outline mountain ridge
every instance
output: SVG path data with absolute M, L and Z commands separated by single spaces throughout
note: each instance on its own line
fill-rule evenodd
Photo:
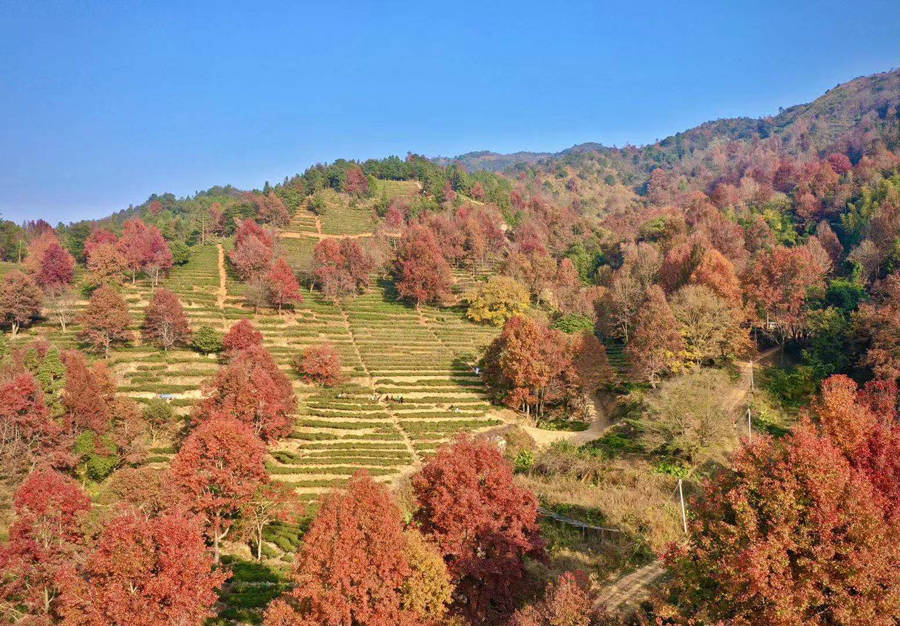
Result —
M 866 76 L 859 76 L 837 85 L 810 102 L 793 105 L 779 110 L 777 114 L 760 117 L 742 116 L 710 120 L 652 143 L 619 147 L 590 141 L 577 144 L 556 152 L 542 152 L 523 150 L 510 153 L 502 153 L 486 150 L 473 151 L 452 157 L 435 156 L 431 160 L 443 166 L 457 163 L 469 171 L 485 170 L 495 172 L 502 172 L 520 165 L 535 165 L 545 160 L 563 158 L 569 155 L 593 151 L 601 153 L 619 153 L 630 150 L 643 151 L 657 147 L 665 148 L 681 141 L 711 134 L 722 138 L 747 141 L 785 132 L 801 120 L 818 121 L 826 118 L 826 113 L 832 117 L 822 134 L 827 142 L 833 142 L 853 127 L 848 122 L 848 116 L 862 118 L 867 113 L 874 112 L 882 118 L 887 117 L 892 106 L 900 105 L 900 68 L 888 71 Z

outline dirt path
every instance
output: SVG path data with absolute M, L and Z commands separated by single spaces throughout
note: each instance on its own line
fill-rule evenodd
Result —
M 735 420 L 741 419 L 736 413 L 738 406 L 745 403 L 747 395 L 755 388 L 755 382 L 754 378 L 756 369 L 760 364 L 770 362 L 781 348 L 777 346 L 760 353 L 753 361 L 740 361 L 736 364 L 740 370 L 741 374 L 739 383 L 733 387 L 728 397 L 729 410 L 735 414 Z
M 224 310 L 225 305 L 225 301 L 227 294 L 226 281 L 225 260 L 224 249 L 221 244 L 217 244 L 218 262 L 219 286 L 217 290 L 217 306 L 220 310 Z
M 538 447 L 544 447 L 549 445 L 558 441 L 566 441 L 576 446 L 595 440 L 602 436 L 609 425 L 607 420 L 602 417 L 599 417 L 592 421 L 588 429 L 581 431 L 549 430 L 531 426 L 522 425 L 521 428 L 527 432 L 535 441 Z
M 597 603 L 611 613 L 622 613 L 639 607 L 640 603 L 649 597 L 655 585 L 665 573 L 665 568 L 658 560 L 647 565 L 608 584 L 599 587 L 597 595 Z M 598 416 L 587 431 L 575 433 L 545 430 L 532 427 L 523 427 L 541 446 L 560 440 L 567 440 L 578 445 L 597 438 L 602 435 L 609 423 L 599 411 Z M 738 363 L 741 373 L 741 384 L 736 385 L 730 400 L 736 405 L 742 401 L 751 388 L 751 366 L 754 370 L 758 365 L 770 362 L 778 352 L 780 348 L 776 346 L 761 353 L 752 361 L 743 361 Z
M 535 441 L 539 447 L 544 447 L 558 441 L 566 441 L 577 447 L 601 437 L 610 425 L 609 419 L 599 401 L 594 400 L 593 417 L 588 428 L 582 431 L 549 430 L 531 426 L 521 426 Z
M 664 567 L 658 560 L 624 576 L 611 584 L 601 587 L 597 595 L 597 603 L 604 606 L 606 610 L 612 613 L 619 612 L 627 608 L 636 608 L 640 602 L 648 598 L 652 590 L 653 584 L 666 572 Z

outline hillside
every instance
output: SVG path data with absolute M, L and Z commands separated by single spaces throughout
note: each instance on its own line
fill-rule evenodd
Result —
M 523 151 L 514 153 L 504 154 L 488 151 L 474 151 L 454 157 L 434 157 L 430 159 L 443 167 L 454 163 L 460 165 L 470 172 L 480 170 L 495 172 L 502 172 L 509 169 L 518 164 L 535 164 L 541 161 L 556 156 L 552 153 Z
M 540 164 L 550 170 L 556 162 L 568 162 L 586 153 L 596 153 L 612 160 L 623 175 L 638 170 L 642 179 L 652 168 L 663 164 L 672 165 L 696 152 L 706 150 L 712 143 L 730 140 L 751 143 L 773 137 L 781 138 L 787 154 L 798 156 L 810 149 L 819 153 L 850 147 L 846 142 L 863 141 L 859 135 L 875 133 L 882 135 L 889 146 L 896 146 L 900 139 L 897 114 L 900 101 L 900 69 L 858 78 L 838 85 L 810 103 L 791 106 L 772 116 L 760 118 L 733 118 L 711 121 L 645 146 L 618 148 L 590 142 L 576 145 L 553 154 L 528 152 L 501 154 L 486 151 L 469 153 L 452 158 L 439 157 L 435 161 L 443 165 L 458 163 L 470 171 L 484 170 L 501 171 Z M 791 141 L 801 136 L 803 141 Z M 838 145 L 841 139 L 846 145 Z
M 386 296 L 386 286 L 378 284 L 366 295 L 338 305 L 311 291 L 304 294 L 305 301 L 288 312 L 254 311 L 245 304 L 244 287 L 218 262 L 220 245 L 207 244 L 193 250 L 188 261 L 159 284 L 181 296 L 193 328 L 210 327 L 224 332 L 239 319 L 249 319 L 263 331 L 265 344 L 284 372 L 291 372 L 289 361 L 307 347 L 327 340 L 338 348 L 349 380 L 345 387 L 322 391 L 293 379 L 300 401 L 294 434 L 273 450 L 269 470 L 309 499 L 343 483 L 356 469 L 365 468 L 382 480 L 397 478 L 459 430 L 474 430 L 499 423 L 489 412 L 482 385 L 471 366 L 494 332 L 466 321 L 460 310 L 422 306 L 416 311 Z M 119 391 L 141 403 L 162 395 L 184 415 L 200 395 L 200 385 L 217 370 L 217 362 L 194 351 L 172 350 L 166 353 L 138 344 L 111 350 L 109 361 L 120 383 Z M 328 209 L 332 218 L 320 219 L 301 210 L 281 233 L 288 261 L 298 267 L 307 266 L 313 245 L 326 236 L 365 236 L 367 225 L 353 226 L 352 213 L 338 203 Z M 63 333 L 49 321 L 32 326 L 18 341 L 40 336 L 61 348 L 77 347 L 76 326 Z M 122 285 L 136 332 L 152 291 L 148 283 Z M 169 442 L 160 442 L 152 451 L 153 463 L 163 467 L 172 450 Z M 76 312 L 83 310 L 88 300 L 78 299 Z M 402 398 L 402 404 L 383 400 L 388 396 Z

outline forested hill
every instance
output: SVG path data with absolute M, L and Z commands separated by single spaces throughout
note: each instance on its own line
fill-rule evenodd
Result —
M 419 155 L 323 164 L 255 191 L 218 186 L 184 199 L 163 193 L 99 221 L 53 226 L 41 220 L 0 224 L 0 623 L 263 626 L 373 624 L 488 626 L 571 624 L 784 624 L 897 626 L 900 597 L 900 159 L 897 73 L 858 80 L 772 119 L 716 121 L 649 147 L 614 149 L 589 144 L 499 173 L 440 164 Z
M 556 153 L 522 151 L 508 154 L 485 151 L 471 152 L 452 158 L 438 157 L 433 160 L 442 165 L 458 163 L 468 171 L 484 170 L 497 172 L 539 164 L 550 168 L 556 161 L 568 161 L 587 153 L 599 153 L 622 162 L 623 170 L 634 168 L 647 174 L 655 166 L 681 161 L 717 142 L 734 140 L 751 143 L 774 137 L 779 138 L 790 155 L 797 156 L 810 150 L 821 152 L 836 150 L 849 153 L 852 157 L 873 133 L 883 135 L 886 141 L 899 142 L 897 108 L 900 103 L 900 69 L 858 78 L 837 86 L 810 103 L 794 105 L 773 116 L 760 118 L 740 117 L 711 121 L 646 146 L 617 148 L 591 142 L 579 144 Z
M 456 163 L 460 165 L 470 172 L 481 170 L 495 172 L 502 172 L 518 164 L 535 164 L 540 161 L 565 153 L 533 152 L 523 151 L 507 154 L 503 154 L 484 150 L 470 152 L 454 157 L 435 157 L 430 160 L 440 165 L 445 166 Z M 597 144 L 598 147 L 603 147 Z

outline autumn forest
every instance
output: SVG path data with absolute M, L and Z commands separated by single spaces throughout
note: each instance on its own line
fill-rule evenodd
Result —
M 253 190 L 220 185 L 183 198 L 164 192 L 100 220 L 0 222 L 0 623 L 31 625 L 588 626 L 637 624 L 896 625 L 900 606 L 900 69 L 853 80 L 771 117 L 717 119 L 645 146 L 582 144 L 555 154 L 477 152 L 446 159 L 413 154 L 361 161 L 336 160 Z

